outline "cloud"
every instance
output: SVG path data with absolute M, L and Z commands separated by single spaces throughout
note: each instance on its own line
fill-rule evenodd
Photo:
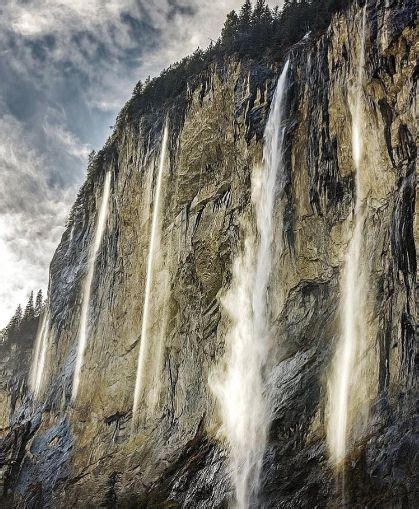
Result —
M 58 144 L 61 149 L 74 158 L 78 159 L 82 162 L 86 161 L 91 150 L 90 145 L 80 142 L 74 134 L 69 131 L 62 125 L 56 125 L 45 122 L 44 129 L 45 134 L 54 142 Z
M 119 110 L 130 96 L 137 81 L 158 74 L 164 68 L 200 47 L 206 47 L 210 40 L 218 37 L 227 12 L 240 7 L 242 0 L 3 0 L 0 5 L 0 73 L 2 80 L 0 91 L 0 259 L 3 268 L 0 284 L 0 327 L 6 323 L 19 303 L 23 304 L 30 291 L 46 287 L 49 261 L 62 233 L 66 218 L 78 189 L 84 178 L 88 152 L 102 146 Z
M 0 286 L 0 324 L 5 325 L 19 303 L 24 304 L 30 291 L 40 288 L 46 289 L 47 281 L 47 268 L 68 213 L 68 208 L 73 200 L 76 187 L 64 188 L 59 185 L 59 193 L 49 180 L 49 171 L 39 171 L 48 167 L 50 163 L 45 155 L 28 143 L 24 130 L 17 120 L 9 116 L 5 116 L 0 119 L 0 131 L 2 135 L 0 146 L 0 255 L 2 270 L 2 278 Z

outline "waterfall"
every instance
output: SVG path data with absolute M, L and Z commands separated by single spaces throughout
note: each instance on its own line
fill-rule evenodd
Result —
M 93 243 L 89 254 L 87 275 L 83 287 L 82 306 L 80 320 L 77 355 L 76 360 L 73 378 L 72 397 L 72 401 L 76 400 L 80 379 L 80 374 L 83 363 L 85 351 L 87 343 L 88 333 L 88 324 L 90 300 L 96 259 L 102 240 L 105 229 L 107 216 L 110 191 L 111 173 L 109 172 L 105 176 L 104 186 L 101 203 L 97 219 Z
M 366 5 L 365 3 L 362 13 L 362 21 L 360 47 L 360 55 L 358 65 L 355 100 L 355 110 L 352 116 L 352 150 L 356 173 L 356 183 L 357 189 L 355 214 L 359 212 L 362 203 L 360 179 L 360 165 L 363 145 L 361 129 L 363 124 L 362 115 L 362 84 L 365 61 L 365 34 L 366 12 Z
M 252 179 L 252 200 L 256 214 L 257 235 L 247 234 L 243 254 L 234 261 L 232 284 L 222 303 L 232 322 L 226 336 L 226 348 L 224 373 L 220 371 L 210 374 L 210 386 L 219 403 L 224 433 L 229 446 L 231 475 L 235 490 L 236 508 L 245 509 L 257 502 L 263 459 L 271 417 L 270 404 L 264 378 L 264 371 L 267 366 L 271 344 L 268 299 L 268 287 L 272 265 L 273 237 L 273 214 L 279 179 L 283 171 L 284 105 L 289 61 L 287 61 L 278 81 L 264 135 L 264 164 L 260 171 L 254 172 Z
M 75 225 L 74 221 L 71 227 L 68 243 L 67 248 L 66 255 L 68 255 L 70 253 L 72 246 L 74 234 Z
M 362 376 L 360 368 L 365 338 L 365 326 L 363 318 L 363 311 L 366 289 L 363 283 L 363 275 L 360 257 L 362 248 L 364 216 L 363 209 L 363 193 L 361 173 L 361 162 L 363 149 L 362 86 L 365 56 L 365 38 L 366 4 L 363 9 L 360 46 L 360 52 L 354 98 L 354 105 L 352 115 L 352 149 L 356 175 L 356 199 L 354 213 L 354 226 L 353 233 L 346 252 L 345 265 L 341 282 L 341 301 L 340 305 L 341 321 L 341 336 L 333 362 L 331 377 L 329 381 L 329 407 L 328 440 L 331 458 L 336 465 L 340 464 L 347 454 L 347 443 L 351 410 L 355 407 L 355 400 L 362 400 L 363 385 Z
M 150 340 L 149 335 L 150 305 L 152 297 L 153 280 L 155 269 L 155 261 L 157 248 L 160 235 L 160 220 L 159 222 L 162 180 L 165 165 L 168 139 L 168 123 L 166 122 L 164 127 L 157 180 L 155 187 L 151 228 L 147 261 L 146 283 L 145 286 L 141 333 L 139 353 L 138 354 L 136 380 L 134 393 L 133 412 L 133 431 L 135 428 L 139 404 L 143 395 L 145 382 L 146 367 Z
M 50 317 L 48 307 L 44 312 L 37 333 L 35 341 L 35 349 L 32 362 L 30 377 L 30 387 L 35 397 L 38 397 L 42 388 L 44 370 L 49 337 L 49 327 Z

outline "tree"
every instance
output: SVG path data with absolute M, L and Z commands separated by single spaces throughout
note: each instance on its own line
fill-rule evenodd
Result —
M 88 160 L 88 165 L 90 166 L 93 162 L 96 155 L 96 152 L 97 151 L 93 150 L 89 153 Z
M 254 10 L 252 14 L 252 24 L 255 25 L 260 23 L 266 21 L 267 13 L 266 9 L 267 7 L 265 0 L 257 0 Z M 270 15 L 269 6 L 268 8 L 269 13 Z
M 41 289 L 37 292 L 36 301 L 35 299 L 34 315 L 35 317 L 39 317 L 41 314 L 43 306 L 43 296 L 42 289 Z
M 134 88 L 133 92 L 133 96 L 140 95 L 143 89 L 143 83 L 140 79 Z
M 23 315 L 23 319 L 26 321 L 30 320 L 34 318 L 34 300 L 33 291 L 31 291 L 28 302 L 25 308 L 24 314 Z
M 7 334 L 9 336 L 14 332 L 18 330 L 22 322 L 23 313 L 22 312 L 22 308 L 20 304 L 19 304 L 14 314 L 6 328 Z
M 21 323 L 22 319 L 22 308 L 20 304 L 19 304 L 16 310 L 15 314 L 13 318 L 16 324 L 18 325 Z
M 241 28 L 245 30 L 250 26 L 252 18 L 252 8 L 251 1 L 249 0 L 245 0 L 244 4 L 243 5 L 240 10 L 239 19 Z
M 238 34 L 239 28 L 239 18 L 236 12 L 233 9 L 227 16 L 221 35 L 223 42 L 228 42 L 234 40 Z

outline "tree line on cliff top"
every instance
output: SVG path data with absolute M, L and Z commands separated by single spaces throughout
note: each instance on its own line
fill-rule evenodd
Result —
M 191 55 L 163 70 L 159 77 L 152 79 L 148 78 L 145 82 L 139 81 L 134 89 L 133 98 L 139 108 L 143 109 L 162 100 L 172 99 L 184 91 L 188 79 L 204 70 L 212 63 L 220 60 L 226 56 L 236 54 L 240 57 L 256 58 L 262 58 L 268 55 L 278 60 L 286 53 L 287 49 L 304 37 L 309 32 L 318 35 L 326 29 L 335 13 L 348 7 L 354 0 L 285 0 L 283 7 L 270 8 L 264 0 L 257 0 L 253 7 L 251 0 L 246 0 L 238 13 L 233 10 L 227 15 L 221 35 L 216 42 L 212 42 L 206 50 L 198 49 Z

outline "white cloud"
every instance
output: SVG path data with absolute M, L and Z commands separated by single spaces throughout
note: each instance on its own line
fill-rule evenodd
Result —
M 57 33 L 62 34 L 66 32 L 70 33 L 75 30 L 88 30 L 93 26 L 97 26 L 115 20 L 122 11 L 132 6 L 133 2 L 120 0 L 35 0 L 27 3 L 11 2 L 5 9 L 6 20 L 12 27 L 14 31 L 26 37 L 31 37 Z
M 76 192 L 76 185 L 71 188 L 56 190 L 48 183 L 48 173 L 44 171 L 49 161 L 33 147 L 27 144 L 21 125 L 11 117 L 2 117 L 0 121 L 0 131 L 2 135 L 0 142 L 0 254 L 1 277 L 0 290 L 0 328 L 7 323 L 19 303 L 24 305 L 30 290 L 46 289 L 48 278 L 48 266 L 63 230 L 63 226 Z
M 46 123 L 44 126 L 44 131 L 49 138 L 53 140 L 69 155 L 80 160 L 84 163 L 87 161 L 91 148 L 88 144 L 83 143 L 72 133 L 66 129 L 63 125 Z

